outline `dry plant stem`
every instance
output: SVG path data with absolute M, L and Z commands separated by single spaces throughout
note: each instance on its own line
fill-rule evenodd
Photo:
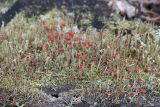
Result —
M 97 72 L 99 69 L 99 67 L 101 63 L 103 56 L 102 54 L 100 57 L 100 58 L 97 68 Z

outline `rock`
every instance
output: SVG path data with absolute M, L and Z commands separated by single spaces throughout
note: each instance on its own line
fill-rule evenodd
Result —
M 125 0 L 119 1 L 121 0 L 116 0 L 115 3 L 117 7 L 121 12 L 122 15 L 126 15 L 128 18 L 132 18 L 133 17 L 137 14 L 138 10 L 135 8 L 137 7 L 135 7 Z
M 112 5 L 116 5 L 111 7 L 113 7 L 117 8 L 121 13 L 123 15 L 129 18 L 132 18 L 137 16 L 142 19 L 149 21 L 154 22 L 158 24 L 160 24 L 160 1 L 158 0 L 113 0 L 112 3 Z

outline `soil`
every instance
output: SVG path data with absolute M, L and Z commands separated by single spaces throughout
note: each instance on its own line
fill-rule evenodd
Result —
M 97 100 L 90 96 L 79 96 L 75 95 L 74 91 L 75 87 L 76 86 L 68 84 L 58 88 L 46 87 L 40 87 L 38 88 L 41 93 L 43 97 L 38 99 L 33 98 L 35 97 L 29 98 L 24 98 L 26 97 L 25 94 L 19 93 L 15 95 L 13 90 L 2 89 L 1 87 L 0 92 L 0 107 L 2 107 L 5 105 L 10 104 L 11 100 L 15 99 L 15 100 L 20 102 L 23 104 L 25 104 L 25 107 L 160 107 L 160 97 L 157 97 L 157 95 L 152 93 L 151 95 L 151 93 L 145 98 L 141 96 L 139 98 L 137 103 L 129 103 L 121 101 L 121 102 L 117 104 L 112 102 L 111 100 L 107 100 L 107 99 L 103 101 Z M 7 107 L 6 105 L 5 107 Z
M 36 15 L 44 14 L 54 8 L 56 8 L 62 11 L 66 14 L 71 13 L 73 13 L 75 17 L 75 23 L 76 23 L 80 26 L 81 26 L 80 23 L 81 19 L 85 19 L 90 21 L 89 23 L 93 26 L 97 28 L 101 28 L 103 27 L 103 23 L 98 19 L 101 17 L 110 17 L 111 10 L 112 9 L 107 6 L 107 2 L 104 1 L 106 0 L 66 0 L 68 1 L 64 0 L 17 0 L 9 9 L 6 13 L 1 15 L 0 20 L 0 25 L 2 25 L 2 21 L 4 21 L 6 26 L 10 21 L 11 21 L 17 13 L 24 11 L 27 17 L 38 16 Z M 83 14 L 87 14 L 84 18 Z M 91 14 L 91 16 L 88 15 Z

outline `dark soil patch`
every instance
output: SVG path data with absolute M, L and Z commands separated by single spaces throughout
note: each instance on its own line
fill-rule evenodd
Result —
M 120 101 L 117 105 L 114 101 L 113 103 L 112 97 L 110 101 L 109 99 L 103 100 L 104 99 L 98 100 L 92 96 L 79 96 L 75 97 L 74 93 L 69 91 L 74 89 L 72 85 L 64 85 L 64 86 L 55 90 L 54 90 L 51 88 L 47 88 L 43 87 L 42 91 L 45 95 L 46 98 L 44 98 L 49 100 L 42 100 L 40 104 L 41 106 L 39 107 L 60 107 L 60 106 L 62 107 L 69 106 L 69 105 L 73 107 L 160 107 L 160 98 L 155 94 L 148 93 L 147 95 L 143 96 L 139 96 L 138 101 L 134 103 L 130 103 L 126 101 Z M 53 97 L 53 93 L 55 96 L 55 92 L 56 93 L 58 97 L 54 96 Z M 50 100 L 53 99 L 55 100 Z M 51 105 L 46 105 L 49 104 Z M 57 106 L 52 106 L 55 105 Z
M 36 97 L 27 97 L 25 94 L 18 92 L 17 91 L 15 95 L 13 90 L 3 89 L 1 87 L 0 92 L 0 107 L 3 107 L 4 105 L 11 104 L 11 102 L 14 98 L 17 102 L 21 102 L 21 104 L 25 104 L 25 107 L 64 107 L 68 106 L 75 107 L 160 107 L 160 98 L 155 94 L 151 93 L 146 96 L 146 98 L 140 96 L 137 102 L 135 103 L 128 103 L 124 101 L 119 101 L 121 102 L 117 104 L 115 103 L 111 100 L 105 99 L 107 100 L 100 99 L 102 100 L 98 100 L 91 96 L 79 96 L 75 95 L 74 91 L 75 87 L 76 86 L 68 84 L 59 88 L 43 87 L 39 88 L 43 96 L 42 98 L 36 99 Z
M 109 17 L 111 12 L 111 9 L 108 7 L 106 2 L 102 0 L 65 0 L 17 0 L 7 12 L 0 17 L 0 25 L 2 25 L 2 21 L 6 22 L 5 23 L 5 26 L 16 14 L 22 11 L 24 11 L 27 17 L 31 17 L 37 15 L 43 14 L 49 11 L 53 8 L 57 8 L 62 11 L 66 14 L 70 12 L 71 12 L 74 14 L 75 18 L 75 23 L 78 23 L 82 20 L 80 19 L 84 19 L 84 18 L 90 21 L 90 24 L 95 27 L 97 28 L 101 28 L 103 27 L 103 23 L 99 20 L 99 18 L 105 16 L 105 17 Z M 87 14 L 89 13 L 91 14 L 91 18 L 90 16 L 85 16 L 85 17 L 81 14 Z

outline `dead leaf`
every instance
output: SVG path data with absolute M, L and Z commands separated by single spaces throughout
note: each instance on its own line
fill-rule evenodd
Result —
M 8 36 L 4 35 L 0 35 L 0 41 L 8 40 L 9 39 Z
M 34 55 L 30 53 L 29 54 L 23 55 L 20 59 L 21 62 L 29 62 L 33 60 L 34 59 Z

